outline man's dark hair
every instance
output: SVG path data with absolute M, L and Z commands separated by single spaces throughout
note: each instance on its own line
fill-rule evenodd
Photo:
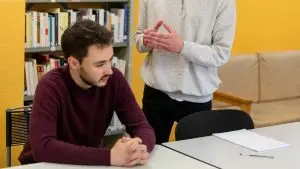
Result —
M 62 36 L 61 41 L 61 45 L 66 61 L 68 57 L 73 56 L 81 62 L 82 62 L 83 58 L 87 56 L 88 48 L 89 46 L 93 45 L 97 45 L 98 47 L 102 47 L 107 46 L 111 44 L 112 37 L 112 33 L 109 31 L 103 26 L 93 21 L 89 20 L 81 20 L 76 22 L 71 26 L 67 29 L 65 31 Z

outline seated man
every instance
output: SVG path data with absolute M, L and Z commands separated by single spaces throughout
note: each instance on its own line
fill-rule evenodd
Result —
M 153 130 L 146 120 L 143 113 L 137 103 L 130 87 L 123 75 L 120 71 L 112 67 L 112 62 L 113 50 L 111 42 L 112 37 L 111 33 L 97 23 L 87 20 L 83 20 L 77 22 L 66 30 L 62 36 L 61 40 L 63 53 L 68 63 L 67 66 L 61 67 L 53 70 L 48 73 L 40 80 L 35 93 L 30 124 L 29 139 L 20 155 L 19 160 L 22 164 L 41 162 L 64 163 L 68 164 L 89 165 L 101 165 L 132 166 L 147 163 L 148 153 L 152 151 L 155 143 L 155 136 Z M 126 127 L 126 131 L 132 137 L 122 138 L 114 145 L 112 149 L 100 148 L 100 143 L 110 123 L 114 111 L 116 111 L 119 118 Z

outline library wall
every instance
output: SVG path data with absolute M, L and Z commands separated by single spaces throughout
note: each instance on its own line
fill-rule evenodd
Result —
M 0 70 L 0 123 L 0 168 L 5 167 L 6 161 L 5 134 L 5 109 L 9 107 L 15 107 L 23 105 L 24 74 L 24 24 L 25 0 L 8 0 L 6 1 L 0 1 L 0 16 L 6 16 L 1 18 L 0 37 L 0 51 L 1 53 Z M 16 164 L 17 153 L 14 153 L 14 160 L 13 164 Z M 17 147 L 17 150 L 12 152 L 19 152 L 20 148 L 21 147 Z M 10 14 L 10 18 L 6 17 Z

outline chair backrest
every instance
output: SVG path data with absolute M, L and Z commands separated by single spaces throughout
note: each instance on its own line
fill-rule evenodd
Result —
M 294 51 L 267 52 L 258 53 L 260 57 L 259 58 L 260 74 L 259 72 L 260 78 L 260 101 L 264 102 L 265 101 L 281 100 L 286 99 L 291 99 L 300 97 L 300 80 L 299 76 L 300 72 L 300 50 L 296 50 Z
M 10 167 L 11 163 L 11 147 L 13 146 L 22 145 L 26 143 L 28 138 L 29 128 L 29 124 L 31 112 L 31 106 L 25 106 L 27 107 L 15 108 L 8 108 L 6 111 L 6 136 L 7 162 L 7 166 Z
M 208 136 L 212 135 L 214 133 L 218 133 L 232 131 L 242 129 L 253 129 L 254 127 L 253 121 L 251 117 L 245 112 L 240 110 L 227 109 L 225 110 L 216 110 L 197 112 L 187 116 L 181 119 L 178 123 L 176 127 L 175 134 L 176 140 L 181 140 L 194 138 Z

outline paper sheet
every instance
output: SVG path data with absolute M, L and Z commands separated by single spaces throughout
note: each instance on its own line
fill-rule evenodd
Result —
M 229 132 L 212 134 L 215 136 L 223 139 L 233 143 L 237 144 L 246 148 L 260 152 L 265 151 L 272 150 L 280 148 L 282 148 L 290 146 L 290 145 L 276 140 L 274 139 L 263 136 L 251 131 L 244 129 L 240 130 L 234 131 Z

